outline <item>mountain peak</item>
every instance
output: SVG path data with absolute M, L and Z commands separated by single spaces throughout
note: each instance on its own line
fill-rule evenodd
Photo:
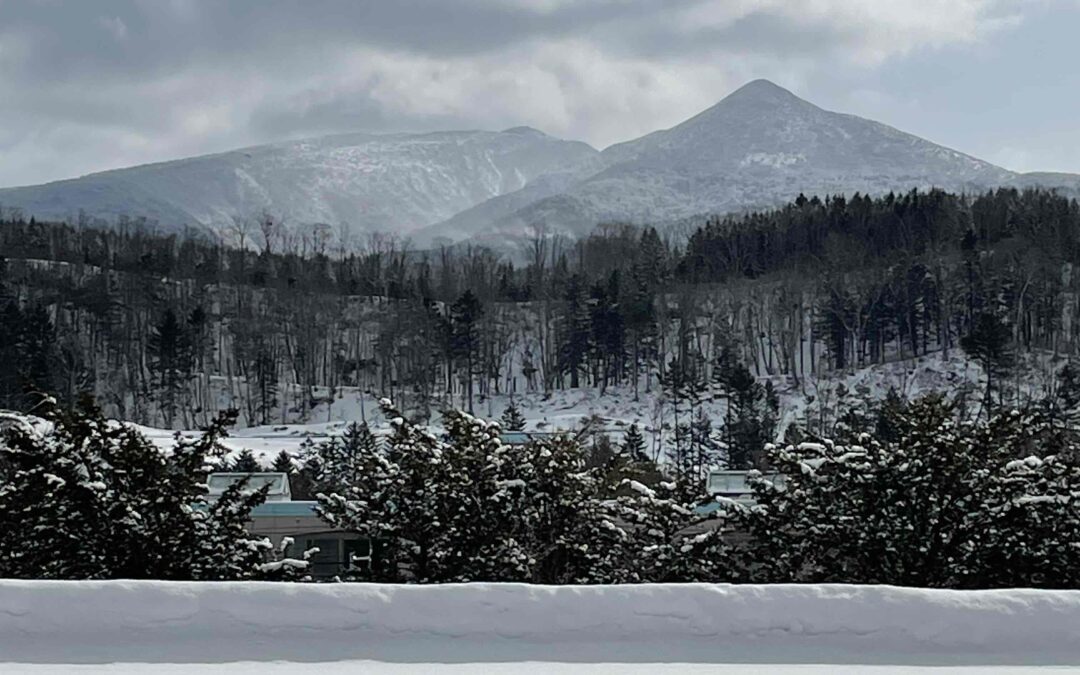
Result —
M 509 134 L 526 135 L 546 137 L 547 135 L 543 132 L 531 126 L 522 125 L 505 129 L 500 133 Z
M 766 79 L 756 79 L 745 84 L 728 95 L 722 101 L 741 101 L 776 102 L 786 100 L 802 100 L 790 91 Z

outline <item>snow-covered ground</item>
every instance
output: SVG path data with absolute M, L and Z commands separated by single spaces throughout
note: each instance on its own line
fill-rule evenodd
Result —
M 865 399 L 881 400 L 892 387 L 906 399 L 932 392 L 945 392 L 954 397 L 966 397 L 970 403 L 969 414 L 976 414 L 984 383 L 982 369 L 954 348 L 946 359 L 942 352 L 814 378 L 769 377 L 781 398 L 779 433 L 789 425 L 808 421 L 814 426 Z M 521 392 L 512 398 L 526 420 L 528 431 L 545 432 L 575 430 L 590 418 L 596 428 L 618 436 L 631 424 L 639 425 L 653 454 L 662 458 L 662 438 L 669 437 L 674 426 L 674 410 L 653 380 L 648 390 L 643 383 L 636 394 L 632 387 L 584 388 L 551 392 Z M 349 422 L 365 420 L 377 431 L 388 429 L 378 410 L 378 395 L 348 387 L 337 389 L 329 406 L 330 391 L 317 387 L 315 393 L 322 402 L 303 419 L 287 423 L 233 429 L 225 444 L 236 452 L 249 448 L 262 463 L 270 464 L 280 451 L 297 452 L 302 442 L 309 438 L 316 443 L 328 436 L 340 434 Z M 1021 378 L 1009 385 L 1008 397 L 1022 402 L 1042 396 L 1061 360 L 1049 355 L 1027 355 Z M 496 420 L 510 402 L 510 395 L 502 394 L 474 401 L 475 415 Z M 718 428 L 725 414 L 724 401 L 706 394 L 698 405 Z M 162 448 L 172 447 L 174 431 L 140 426 L 140 430 Z M 680 422 L 689 421 L 686 403 L 682 403 Z M 456 397 L 450 404 L 465 409 L 465 402 Z
M 959 672 L 1021 673 L 1053 667 L 1080 667 L 1080 591 L 1011 590 L 966 592 L 870 586 L 820 585 L 733 586 L 707 584 L 563 587 L 492 584 L 401 586 L 369 584 L 191 583 L 141 581 L 59 582 L 0 580 L 0 672 L 268 672 L 272 673 L 369 671 L 397 673 L 442 672 L 836 672 L 895 673 L 938 665 Z
M 328 663 L 276 662 L 242 662 L 219 664 L 199 664 L 121 663 L 85 665 L 60 664 L 56 665 L 0 663 L 4 673 L 34 675 L 58 675 L 70 673 L 104 673 L 108 675 L 143 675 L 150 672 L 168 675 L 194 674 L 199 675 L 296 675 L 314 672 L 330 675 L 364 673 L 383 675 L 427 675 L 434 672 L 443 675 L 564 675 L 583 673 L 587 675 L 696 675 L 700 674 L 733 675 L 1049 675 L 1074 671 L 1068 666 L 963 666 L 951 667 L 842 665 L 828 664 L 741 664 L 665 663 L 661 664 L 520 662 L 502 663 L 416 663 L 406 664 L 359 660 Z

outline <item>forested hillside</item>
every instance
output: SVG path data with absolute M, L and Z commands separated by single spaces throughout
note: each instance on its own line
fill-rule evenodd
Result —
M 801 197 L 781 209 L 713 219 L 682 240 L 651 229 L 608 224 L 576 242 L 537 231 L 518 257 L 504 257 L 478 246 L 414 252 L 392 237 L 374 236 L 359 244 L 322 229 L 289 229 L 267 217 L 243 224 L 238 248 L 199 235 L 162 234 L 127 220 L 110 229 L 34 221 L 8 212 L 0 223 L 0 408 L 32 409 L 43 391 L 70 402 L 82 391 L 92 392 L 109 415 L 173 429 L 205 424 L 218 408 L 237 407 L 247 425 L 309 420 L 314 409 L 353 389 L 392 397 L 409 416 L 423 420 L 447 405 L 473 409 L 492 394 L 550 394 L 583 387 L 654 399 L 689 424 L 703 399 L 726 403 L 725 441 L 734 441 L 733 414 L 753 422 L 746 448 L 767 439 L 779 413 L 775 387 L 804 392 L 816 378 L 940 352 L 946 360 L 962 353 L 985 373 L 969 408 L 977 416 L 1003 403 L 1029 404 L 1033 393 L 1020 387 L 1020 365 L 1033 358 L 1051 359 L 1057 368 L 1077 352 L 1077 281 L 1072 268 L 1080 253 L 1080 204 L 1050 192 L 1003 190 L 972 196 L 933 191 L 879 197 Z

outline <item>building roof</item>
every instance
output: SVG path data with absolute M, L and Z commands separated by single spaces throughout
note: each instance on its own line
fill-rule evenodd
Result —
M 269 485 L 266 501 L 271 502 L 291 501 L 291 492 L 288 474 L 281 472 L 254 472 L 250 473 L 238 472 L 211 473 L 207 478 L 208 496 L 212 499 L 219 497 L 231 486 L 238 482 L 246 480 L 245 493 L 252 492 Z

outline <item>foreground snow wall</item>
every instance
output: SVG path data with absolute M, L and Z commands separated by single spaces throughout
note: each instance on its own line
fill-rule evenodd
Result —
M 953 664 L 1080 664 L 1080 593 L 1020 590 L 964 592 L 872 586 L 816 585 L 736 586 L 707 584 L 570 587 L 487 584 L 424 586 L 345 584 L 308 585 L 279 583 L 63 582 L 0 580 L 0 662 L 94 663 L 111 662 L 224 662 L 242 660 L 328 661 L 359 658 L 396 662 L 470 662 L 485 661 L 782 663 Z

